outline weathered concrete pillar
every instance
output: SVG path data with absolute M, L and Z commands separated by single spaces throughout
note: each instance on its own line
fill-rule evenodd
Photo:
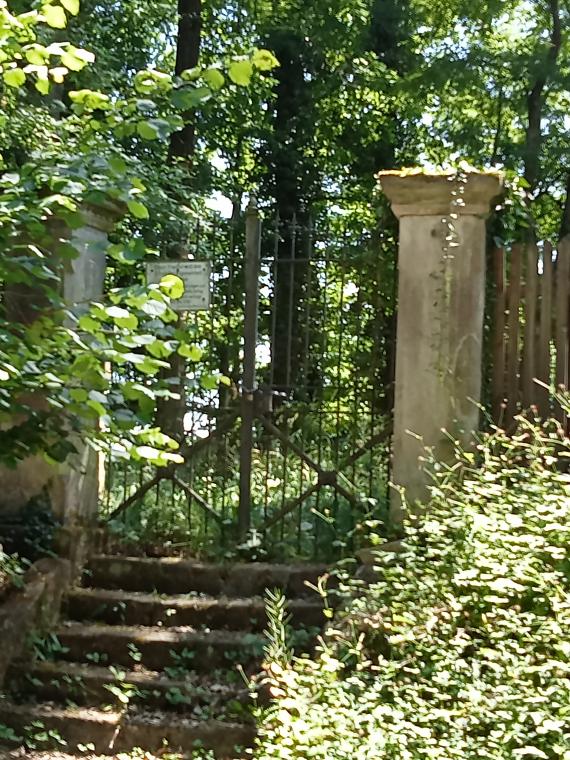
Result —
M 61 467 L 55 467 L 38 455 L 24 460 L 14 469 L 0 467 L 0 511 L 17 511 L 43 491 L 47 491 L 54 513 L 64 525 L 84 524 L 93 521 L 97 511 L 98 485 L 98 456 L 90 449 L 77 441 L 78 454 L 74 455 Z M 90 301 L 100 299 L 103 292 L 105 271 L 105 253 L 108 241 L 107 236 L 121 212 L 117 207 L 88 207 L 81 209 L 85 225 L 72 231 L 64 227 L 54 229 L 54 236 L 62 240 L 69 240 L 77 250 L 77 256 L 65 264 L 61 286 L 64 299 L 68 307 L 77 313 L 86 309 Z M 27 298 L 17 293 L 11 315 L 12 320 L 27 323 L 33 322 L 49 305 L 41 293 L 30 290 Z M 43 400 L 39 393 L 32 401 L 41 407 Z M 57 260 L 57 245 L 53 255 Z
M 421 463 L 426 446 L 433 447 L 437 458 L 451 457 L 453 446 L 448 435 L 466 445 L 479 424 L 479 403 L 481 394 L 482 342 L 485 290 L 485 222 L 493 201 L 502 191 L 502 177 L 496 173 L 432 174 L 411 170 L 379 173 L 380 184 L 400 222 L 399 255 L 399 287 L 392 481 L 391 518 L 397 524 L 406 516 L 399 489 L 404 487 L 408 504 L 422 502 L 427 498 L 429 477 Z
M 88 309 L 90 302 L 102 299 L 106 267 L 106 250 L 108 243 L 108 234 L 113 228 L 122 211 L 117 206 L 107 205 L 103 206 L 87 206 L 82 209 L 84 225 L 71 233 L 71 241 L 79 254 L 66 265 L 63 282 L 63 294 L 66 304 L 76 314 Z M 76 439 L 77 454 L 71 455 L 65 464 L 61 467 L 54 484 L 57 494 L 54 506 L 64 525 L 92 523 L 97 514 L 101 471 L 99 456 L 94 450 Z

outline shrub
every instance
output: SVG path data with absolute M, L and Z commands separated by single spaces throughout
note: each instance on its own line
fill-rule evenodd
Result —
M 353 759 L 358 760 L 437 758 L 448 760 L 526 758 L 570 760 L 570 477 L 566 472 L 570 459 L 570 443 L 556 423 L 540 424 L 520 418 L 517 434 L 510 438 L 500 430 L 483 437 L 476 453 L 458 452 L 454 466 L 436 468 L 431 502 L 425 516 L 408 526 L 403 554 L 380 557 L 377 578 L 368 588 L 349 578 L 343 582 L 352 596 L 323 639 L 318 658 L 295 660 L 291 666 L 275 661 L 266 665 L 271 691 L 276 699 L 263 715 L 256 757 L 260 760 L 283 758 Z

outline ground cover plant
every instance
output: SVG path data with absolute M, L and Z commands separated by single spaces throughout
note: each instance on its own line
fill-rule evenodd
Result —
M 347 575 L 340 587 L 348 596 L 346 608 L 329 628 L 316 659 L 290 660 L 286 645 L 272 649 L 267 671 L 275 700 L 264 716 L 256 758 L 393 759 L 537 758 L 567 760 L 570 756 L 570 645 L 566 637 L 570 626 L 570 442 L 556 422 L 544 424 L 520 417 L 516 434 L 510 438 L 500 429 L 483 437 L 476 452 L 459 451 L 454 465 L 437 468 L 428 513 L 407 528 L 403 554 L 386 554 L 378 560 L 378 579 L 367 587 Z

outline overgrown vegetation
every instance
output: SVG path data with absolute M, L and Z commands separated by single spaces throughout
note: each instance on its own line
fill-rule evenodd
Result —
M 23 584 L 23 578 L 26 566 L 17 555 L 6 553 L 0 543 L 0 603 L 4 599 L 11 590 L 21 588 Z
M 325 634 L 317 659 L 296 659 L 289 665 L 281 639 L 267 666 L 274 702 L 264 715 L 257 759 L 320 757 L 324 760 L 395 758 L 488 758 L 510 760 L 521 757 L 567 760 L 570 755 L 570 648 L 566 639 L 570 624 L 570 443 L 557 423 L 519 419 L 517 433 L 511 438 L 499 429 L 482 438 L 476 452 L 458 451 L 455 463 L 437 468 L 427 514 L 408 525 L 403 554 L 378 554 L 377 579 L 367 587 L 349 572 L 341 573 L 341 587 L 347 605 Z

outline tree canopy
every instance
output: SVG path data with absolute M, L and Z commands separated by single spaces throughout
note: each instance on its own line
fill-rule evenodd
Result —
M 6 299 L 2 308 L 2 404 L 7 418 L 14 414 L 13 403 L 26 405 L 24 391 L 46 385 L 55 411 L 61 406 L 116 420 L 104 411 L 113 398 L 122 409 L 121 393 L 104 379 L 104 361 L 124 361 L 136 344 L 139 368 L 162 376 L 188 338 L 168 307 L 168 291 L 156 289 L 152 295 L 166 319 L 151 352 L 143 348 L 144 316 L 157 310 L 142 299 L 142 263 L 152 255 L 176 256 L 202 209 L 222 194 L 238 214 L 244 195 L 255 192 L 265 212 L 278 213 L 282 223 L 348 215 L 356 229 L 374 229 L 380 242 L 387 331 L 394 314 L 395 243 L 393 218 L 374 192 L 374 171 L 407 165 L 444 166 L 464 161 L 480 167 L 503 166 L 512 183 L 496 235 L 510 237 L 521 234 L 521 220 L 538 235 L 557 236 L 570 231 L 568 133 L 570 8 L 564 0 L 526 0 L 428 3 L 423 0 L 337 0 L 333 2 L 188 0 L 120 0 L 110 5 L 90 0 L 46 0 L 36 3 L 3 0 L 0 6 L 2 88 L 0 205 L 3 257 L 0 274 L 4 287 L 41 288 L 53 308 L 48 318 L 14 328 Z M 49 222 L 56 218 L 76 227 L 82 203 L 116 202 L 124 214 L 108 249 L 107 301 L 72 326 L 66 321 L 46 252 L 55 244 Z M 69 352 L 87 351 L 91 360 L 96 346 L 98 367 L 72 399 L 64 366 L 69 366 Z M 10 459 L 34 448 L 53 450 L 53 438 L 41 436 L 36 423 L 22 427 L 22 446 L 15 449 L 16 429 L 2 453 Z M 129 390 L 144 411 L 143 427 L 155 424 L 147 391 Z M 285 321 L 287 299 L 303 299 L 302 286 L 291 296 L 284 282 L 275 291 Z M 62 247 L 59 255 L 74 256 L 71 248 Z

